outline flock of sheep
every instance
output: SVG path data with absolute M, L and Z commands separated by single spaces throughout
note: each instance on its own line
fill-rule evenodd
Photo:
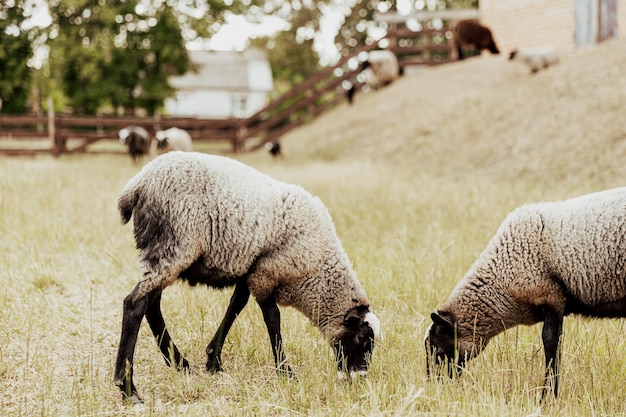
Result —
M 222 370 L 221 353 L 228 331 L 252 295 L 261 308 L 277 370 L 284 375 L 292 375 L 283 348 L 278 305 L 293 306 L 311 321 L 333 347 L 340 380 L 366 376 L 375 346 L 382 340 L 381 326 L 336 233 L 330 214 L 320 199 L 296 185 L 284 183 L 230 158 L 193 152 L 165 152 L 174 149 L 191 151 L 191 140 L 180 128 L 158 132 L 153 143 L 143 128 L 129 127 L 120 131 L 120 140 L 127 145 L 133 158 L 148 152 L 163 153 L 145 165 L 124 187 L 117 203 L 124 224 L 133 219 L 135 241 L 140 254 L 141 279 L 124 300 L 122 326 L 114 380 L 126 400 L 135 403 L 143 401 L 133 381 L 133 358 L 141 320 L 145 317 L 167 364 L 181 370 L 190 366 L 172 340 L 163 319 L 160 303 L 163 290 L 178 280 L 215 288 L 234 287 L 233 295 L 219 327 L 206 348 L 206 371 L 214 372 Z M 489 243 L 448 298 L 431 316 L 432 321 L 424 339 L 427 375 L 446 373 L 451 376 L 461 373 L 467 361 L 479 355 L 493 337 L 512 327 L 543 322 L 542 338 L 546 368 L 544 392 L 557 396 L 560 359 L 559 347 L 564 317 L 570 314 L 595 317 L 626 317 L 626 188 L 618 188 L 561 201 L 524 205 L 508 215 Z
M 146 129 L 140 126 L 129 126 L 120 130 L 118 133 L 119 140 L 121 144 L 127 146 L 129 154 L 135 163 L 145 155 L 149 155 L 155 157 L 174 150 L 185 151 L 193 151 L 192 138 L 188 132 L 180 128 L 174 127 L 164 130 L 157 131 L 155 135 L 154 140 Z
M 375 90 L 394 82 L 402 73 L 402 69 L 395 54 L 388 50 L 374 50 L 367 53 L 367 58 L 361 64 L 355 81 L 350 83 L 346 90 L 346 96 L 349 103 L 353 102 L 356 92 L 363 86 L 370 90 Z M 490 29 L 473 19 L 464 19 L 456 22 L 451 28 L 454 52 L 459 60 L 465 59 L 470 51 L 474 54 L 480 54 L 484 49 L 495 55 L 500 53 Z M 559 57 L 555 48 L 546 45 L 542 46 L 515 49 L 509 53 L 509 60 L 519 62 L 527 66 L 533 74 L 559 62 Z

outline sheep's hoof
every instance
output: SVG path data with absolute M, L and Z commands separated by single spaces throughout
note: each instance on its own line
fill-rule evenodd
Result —
M 141 399 L 137 393 L 136 393 L 131 396 L 131 397 L 127 399 L 128 404 L 131 405 L 143 404 L 143 400 Z
M 214 358 L 207 361 L 206 367 L 206 371 L 212 373 L 214 373 L 223 372 L 223 368 L 221 366 L 221 360 L 217 359 L 218 358 Z
M 133 390 L 131 395 L 129 397 L 126 392 L 122 392 L 122 395 L 124 403 L 128 405 L 132 405 L 143 404 L 143 400 L 136 390 Z
M 177 367 L 177 371 L 183 371 L 190 372 L 191 367 L 189 362 L 187 359 L 183 358 L 182 359 L 180 363 L 179 363 Z
M 296 379 L 297 379 L 295 374 L 289 366 L 284 364 L 277 368 L 277 371 L 280 376 L 285 377 Z

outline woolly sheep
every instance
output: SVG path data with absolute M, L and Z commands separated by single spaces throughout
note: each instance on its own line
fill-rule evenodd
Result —
M 626 317 L 626 188 L 618 188 L 557 202 L 531 204 L 520 207 L 508 215 L 488 245 L 440 309 L 430 315 L 433 321 L 426 333 L 425 345 L 428 357 L 427 374 L 435 363 L 445 365 L 451 376 L 465 365 L 466 361 L 478 355 L 493 337 L 505 330 L 521 324 L 528 325 L 543 322 L 542 338 L 546 364 L 545 383 L 542 398 L 551 388 L 555 397 L 558 393 L 559 346 L 564 316 L 571 314 L 594 317 Z
M 172 341 L 165 325 L 160 307 L 161 292 L 179 278 L 192 285 L 203 284 L 213 288 L 235 287 L 228 309 L 218 329 L 206 349 L 208 371 L 221 371 L 221 350 L 228 331 L 252 293 L 261 309 L 268 332 L 276 366 L 281 373 L 292 374 L 283 351 L 278 304 L 297 308 L 329 339 L 334 349 L 340 377 L 366 376 L 373 347 L 380 339 L 380 322 L 369 309 L 369 303 L 337 235 L 331 218 L 323 203 L 300 187 L 275 180 L 237 161 L 224 157 L 198 153 L 170 152 L 151 161 L 125 185 L 118 204 L 124 224 L 134 217 L 134 236 L 139 250 L 142 278 L 123 303 L 123 321 L 114 381 L 126 399 L 136 403 L 142 401 L 133 383 L 133 357 L 141 320 L 145 316 L 167 364 L 180 369 L 188 368 L 189 364 Z
M 164 130 L 158 131 L 155 136 L 155 142 L 152 146 L 151 153 L 154 156 L 158 156 L 168 152 L 176 150 L 189 152 L 193 151 L 193 146 L 191 137 L 187 131 L 176 127 L 174 127 Z
M 371 88 L 376 89 L 389 84 L 399 77 L 399 63 L 394 53 L 388 50 L 373 50 L 368 53 L 368 58 L 361 65 L 361 72 L 358 77 L 365 84 Z M 349 100 L 351 102 L 351 96 Z
M 460 60 L 464 59 L 463 49 L 464 47 L 473 46 L 476 50 L 479 55 L 483 49 L 486 49 L 493 54 L 499 54 L 499 50 L 497 47 L 493 38 L 491 30 L 477 21 L 472 19 L 463 19 L 455 23 L 452 28 L 453 41 L 456 47 L 459 61 Z
M 533 74 L 537 72 L 541 69 L 555 64 L 559 62 L 559 58 L 555 48 L 548 46 L 542 46 L 544 47 L 524 48 L 512 51 L 509 56 L 509 59 L 522 62 L 530 69 Z
M 281 146 L 279 142 L 275 140 L 268 142 L 265 145 L 266 150 L 268 151 L 273 158 L 277 158 L 282 156 L 281 150 Z
M 139 126 L 127 126 L 119 131 L 118 135 L 120 143 L 128 147 L 129 154 L 134 162 L 137 162 L 141 157 L 149 152 L 150 144 L 151 140 L 150 135 L 147 130 Z

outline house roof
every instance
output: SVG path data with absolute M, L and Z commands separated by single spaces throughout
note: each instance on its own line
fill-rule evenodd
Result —
M 173 87 L 178 90 L 196 90 L 200 89 L 209 90 L 258 91 L 271 91 L 273 87 L 271 68 L 267 56 L 263 50 L 253 48 L 243 51 L 216 51 L 192 50 L 188 51 L 191 61 L 197 66 L 197 70 L 189 72 L 183 76 L 171 77 L 170 82 Z

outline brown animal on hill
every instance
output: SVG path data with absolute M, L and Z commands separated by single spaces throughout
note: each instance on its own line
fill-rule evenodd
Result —
M 478 21 L 470 19 L 465 19 L 457 22 L 452 28 L 453 39 L 458 55 L 458 59 L 460 60 L 464 59 L 463 48 L 471 46 L 475 48 L 477 54 L 479 55 L 483 49 L 487 49 L 493 54 L 499 54 L 499 51 L 495 43 L 491 31 L 488 27 L 481 25 Z

